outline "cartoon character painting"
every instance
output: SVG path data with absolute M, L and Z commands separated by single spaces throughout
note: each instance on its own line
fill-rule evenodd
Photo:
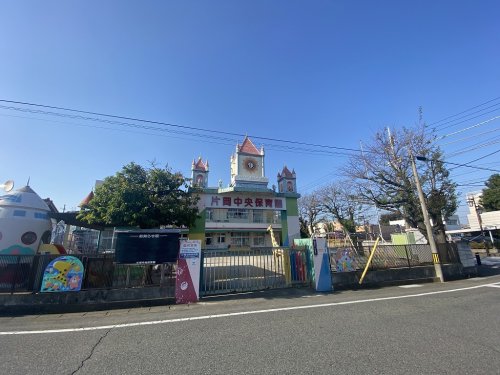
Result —
M 45 270 L 42 281 L 41 292 L 53 292 L 76 291 L 80 291 L 83 278 L 84 270 L 83 264 L 81 262 L 78 258 L 71 256 L 61 256 L 49 263 Z
M 5 255 L 31 255 L 37 253 L 40 244 L 44 243 L 48 244 L 50 240 L 52 224 L 48 214 L 50 210 L 48 206 L 28 185 L 17 190 L 7 190 L 5 194 L 0 196 L 0 254 Z
M 336 265 L 337 272 L 344 272 L 355 271 L 356 269 L 356 264 L 355 259 L 353 253 L 351 249 L 338 249 L 335 257 Z

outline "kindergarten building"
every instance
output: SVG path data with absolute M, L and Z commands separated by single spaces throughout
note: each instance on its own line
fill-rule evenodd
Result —
M 209 187 L 209 168 L 208 161 L 203 161 L 201 156 L 197 161 L 193 161 L 191 171 L 192 185 L 201 189 L 199 205 L 200 217 L 193 227 L 189 229 L 189 238 L 202 240 L 202 249 L 239 249 L 272 246 L 271 231 L 278 245 L 287 246 L 293 243 L 293 239 L 300 238 L 298 207 L 297 201 L 300 196 L 297 192 L 296 175 L 294 170 L 290 171 L 286 166 L 277 176 L 277 191 L 273 184 L 272 190 L 268 186 L 268 179 L 265 175 L 265 155 L 263 146 L 259 150 L 249 138 L 245 137 L 244 141 L 236 146 L 235 152 L 230 159 L 230 170 L 231 180 L 228 187 L 222 187 L 221 183 L 216 187 Z

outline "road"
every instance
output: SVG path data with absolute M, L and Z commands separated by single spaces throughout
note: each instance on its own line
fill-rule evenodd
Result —
M 500 374 L 500 275 L 445 283 L 424 284 L 410 287 L 391 287 L 373 290 L 346 291 L 320 295 L 304 289 L 295 289 L 207 299 L 200 303 L 188 306 L 167 306 L 73 314 L 0 317 L 0 373 L 7 374 L 290 374 L 300 373 L 334 374 Z

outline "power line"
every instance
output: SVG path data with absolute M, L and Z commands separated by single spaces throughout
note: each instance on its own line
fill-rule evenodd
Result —
M 459 142 L 473 138 L 477 138 L 479 136 L 495 132 L 500 130 L 500 128 L 496 128 L 488 131 L 476 134 L 466 137 L 451 141 L 440 145 L 442 146 L 446 146 L 454 143 Z
M 437 140 L 440 140 L 447 137 L 464 132 L 465 131 L 481 126 L 492 121 L 496 120 L 500 118 L 500 116 L 496 116 L 491 118 L 473 125 L 454 132 L 444 135 L 440 136 Z
M 431 125 L 437 124 L 444 121 L 462 114 L 467 112 L 476 108 L 478 108 L 484 105 L 497 100 L 500 99 L 500 97 L 496 97 L 496 98 L 490 100 L 475 106 L 467 109 L 463 111 L 453 115 L 447 117 L 430 124 L 427 126 L 433 126 Z
M 453 167 L 449 169 L 450 171 L 455 169 L 458 167 L 466 167 L 475 169 L 488 170 L 486 171 L 500 172 L 500 170 L 491 169 L 477 166 L 472 166 L 469 164 L 479 160 L 480 160 L 497 153 L 500 152 L 500 149 L 496 151 L 481 157 L 468 162 L 469 163 L 462 164 L 445 161 L 444 162 L 444 163 L 454 165 L 458 166 L 457 167 Z
M 201 141 L 207 143 L 223 145 L 235 145 L 233 144 L 239 140 L 233 139 L 199 134 L 191 132 L 161 128 L 143 125 L 123 123 L 114 121 L 112 124 L 127 127 L 124 129 L 94 125 L 44 119 L 35 117 L 19 116 L 3 114 L 0 114 L 0 116 L 4 116 L 18 118 L 41 121 L 47 121 L 51 123 L 55 123 L 75 126 L 116 131 L 121 131 L 136 134 L 152 135 L 178 139 Z M 309 148 L 280 145 L 270 144 L 266 144 L 266 148 L 270 150 L 299 153 L 299 154 L 320 155 L 325 155 L 329 156 L 333 155 L 340 156 L 352 156 L 348 153 L 339 151 L 319 150 Z M 185 137 L 153 133 L 154 130 L 163 133 L 167 132 L 169 133 L 185 135 Z M 145 131 L 134 131 L 129 128 L 135 128 L 149 130 L 149 132 Z M 186 138 L 190 137 L 203 138 L 199 139 Z M 213 141 L 217 139 L 221 141 Z
M 481 110 L 473 112 L 464 116 L 462 116 L 458 118 L 444 123 L 438 126 L 433 128 L 435 130 L 443 130 L 457 125 L 464 122 L 483 116 L 487 114 L 495 112 L 499 110 L 499 108 L 486 112 L 483 111 L 490 108 L 496 107 L 500 105 L 500 103 L 498 103 L 491 106 L 485 108 Z M 470 116 L 477 113 L 481 113 L 479 115 L 472 117 L 468 117 Z M 462 120 L 460 119 L 464 119 L 463 121 L 455 122 L 458 120 Z M 451 124 L 447 126 L 443 126 L 447 124 Z
M 13 101 L 4 99 L 0 99 L 0 102 L 37 107 L 70 112 L 79 113 L 87 115 L 98 116 L 113 118 L 122 120 L 140 122 L 157 125 L 186 129 L 205 132 L 216 133 L 225 135 L 236 136 L 241 138 L 247 136 L 246 134 L 228 132 L 217 130 L 207 129 L 158 121 L 115 115 L 96 112 L 79 110 L 70 108 L 60 107 L 40 104 L 25 102 Z M 337 146 L 333 146 L 288 140 L 252 135 L 247 135 L 252 138 L 276 142 L 279 142 L 324 148 L 348 151 L 359 153 L 361 150 Z M 82 116 L 81 118 L 85 120 L 90 120 L 99 121 L 99 119 L 91 118 L 86 118 Z M 22 110 L 21 108 L 11 107 L 5 109 Z M 63 115 L 61 114 L 56 114 L 52 112 L 48 112 L 45 114 L 54 115 Z
M 495 151 L 481 157 L 480 157 L 468 162 L 467 164 L 469 164 L 480 160 L 495 154 L 499 152 L 500 152 L 500 149 L 499 149 Z
M 500 143 L 500 138 L 496 138 L 487 142 L 471 145 L 470 147 L 453 152 L 447 155 L 448 158 L 454 157 L 463 154 L 480 149 L 482 149 L 482 148 Z

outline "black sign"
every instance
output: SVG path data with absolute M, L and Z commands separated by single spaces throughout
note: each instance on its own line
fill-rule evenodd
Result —
M 180 245 L 180 235 L 179 231 L 171 232 L 160 231 L 156 232 L 152 231 L 124 231 L 122 232 L 117 232 L 115 254 L 115 259 L 117 263 L 137 264 L 157 264 L 171 262 L 175 262 L 178 256 Z

